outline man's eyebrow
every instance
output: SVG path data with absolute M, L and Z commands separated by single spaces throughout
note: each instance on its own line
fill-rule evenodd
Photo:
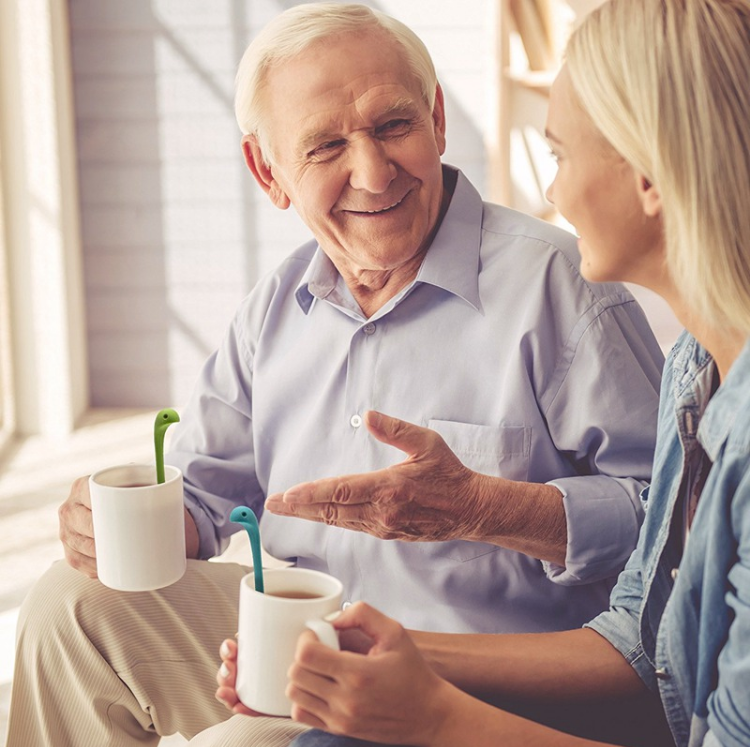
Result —
M 417 111 L 417 107 L 414 101 L 410 98 L 405 97 L 395 101 L 384 109 L 377 117 L 376 119 L 381 121 L 397 115 L 410 116 L 414 116 Z

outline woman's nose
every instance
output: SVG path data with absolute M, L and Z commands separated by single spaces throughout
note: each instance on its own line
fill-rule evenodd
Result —
M 554 205 L 554 193 L 553 189 L 555 184 L 556 179 L 554 179 L 547 188 L 545 192 L 545 196 L 548 201 L 549 202 Z

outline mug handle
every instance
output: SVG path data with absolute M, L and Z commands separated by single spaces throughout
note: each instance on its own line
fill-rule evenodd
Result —
M 320 619 L 312 619 L 305 622 L 306 627 L 312 631 L 317 636 L 321 643 L 336 651 L 340 650 L 339 640 L 335 629 L 330 623 Z

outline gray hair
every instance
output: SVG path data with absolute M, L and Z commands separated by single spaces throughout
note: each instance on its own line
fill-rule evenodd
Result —
M 696 315 L 716 328 L 726 327 L 750 334 L 750 74 L 750 0 L 611 0 L 591 13 L 570 39 L 566 60 L 579 101 L 603 136 L 641 174 L 654 184 L 662 196 L 667 270 Z
M 380 30 L 390 35 L 403 50 L 406 64 L 419 83 L 422 95 L 431 111 L 434 105 L 437 78 L 432 60 L 423 42 L 407 26 L 386 14 L 363 5 L 326 2 L 303 4 L 291 7 L 272 20 L 255 38 L 245 51 L 236 76 L 235 113 L 241 132 L 255 136 L 266 159 L 271 155 L 268 135 L 263 126 L 264 111 L 262 94 L 268 73 L 272 67 L 299 54 L 316 41 L 341 33 L 354 33 L 370 30 Z

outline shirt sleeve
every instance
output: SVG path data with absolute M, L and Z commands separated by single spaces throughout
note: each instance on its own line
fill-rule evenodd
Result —
M 247 504 L 260 518 L 264 497 L 255 472 L 252 420 L 252 353 L 242 338 L 242 327 L 238 315 L 230 327 L 220 347 L 206 362 L 174 435 L 166 460 L 183 471 L 185 504 L 196 524 L 200 540 L 199 557 L 205 559 L 219 554 L 227 547 L 229 536 L 239 529 L 228 518 L 233 507 Z
M 609 641 L 612 646 L 617 649 L 633 668 L 647 687 L 654 693 L 658 693 L 658 686 L 653 666 L 646 656 L 641 643 L 639 620 L 643 601 L 642 566 L 643 553 L 640 544 L 633 553 L 619 577 L 610 599 L 610 608 L 599 615 L 584 626 L 593 629 Z
M 572 333 L 542 403 L 555 447 L 571 462 L 576 475 L 550 481 L 562 494 L 567 523 L 567 544 L 565 566 L 544 562 L 545 571 L 550 580 L 563 585 L 584 584 L 615 576 L 623 567 L 636 545 L 643 514 L 639 494 L 650 480 L 656 435 L 660 380 L 664 359 L 641 309 L 628 293 L 603 298 L 583 316 Z

